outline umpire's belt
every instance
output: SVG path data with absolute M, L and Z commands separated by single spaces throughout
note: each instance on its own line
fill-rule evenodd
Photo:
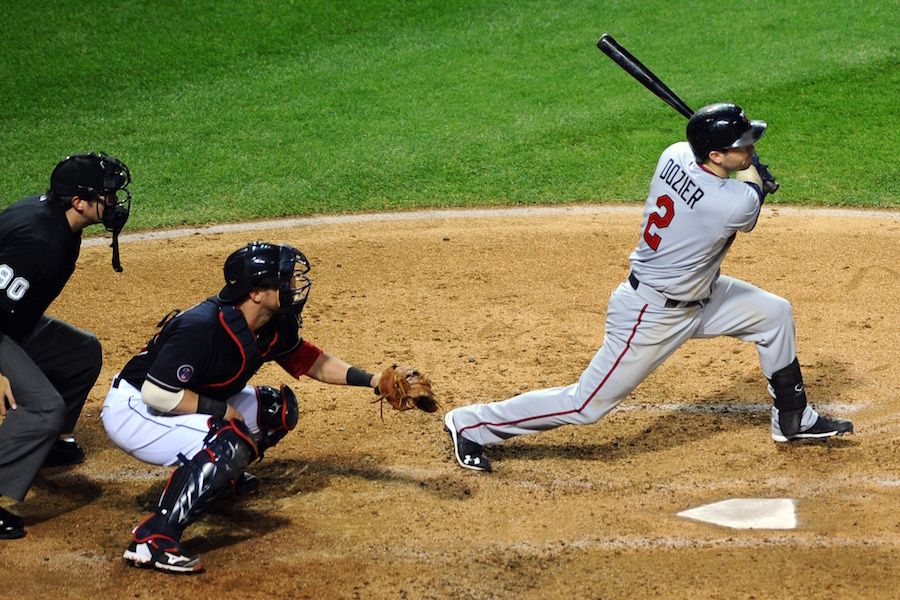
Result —
M 633 289 L 637 291 L 640 286 L 643 291 L 649 293 L 658 298 L 660 302 L 664 303 L 665 308 L 686 308 L 703 305 L 705 301 L 679 301 L 667 298 L 659 292 L 646 285 L 642 285 L 633 273 L 629 273 L 628 280 Z

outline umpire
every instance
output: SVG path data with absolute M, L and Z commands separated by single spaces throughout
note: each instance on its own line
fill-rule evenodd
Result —
M 84 227 L 101 223 L 113 234 L 113 267 L 119 272 L 118 235 L 130 214 L 130 172 L 122 162 L 106 154 L 70 155 L 57 165 L 50 176 L 50 187 L 44 194 L 26 197 L 0 212 L 0 418 L 0 495 L 23 501 L 41 466 L 63 466 L 83 462 L 84 452 L 71 436 L 89 392 L 99 376 L 102 362 L 101 346 L 96 336 L 43 313 L 65 287 L 76 266 Z M 23 519 L 0 507 L 0 540 L 25 536 Z

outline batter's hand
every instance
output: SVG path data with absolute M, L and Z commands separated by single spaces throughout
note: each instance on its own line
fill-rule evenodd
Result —
M 7 407 L 13 410 L 17 410 L 17 405 L 11 389 L 11 386 L 8 378 L 0 374 L 0 401 L 0 416 L 5 416 L 7 413 Z
M 768 164 L 761 163 L 758 154 L 754 153 L 752 159 L 752 163 L 756 168 L 759 174 L 763 184 L 762 189 L 765 195 L 776 192 L 779 188 L 780 184 L 771 173 L 768 168 Z

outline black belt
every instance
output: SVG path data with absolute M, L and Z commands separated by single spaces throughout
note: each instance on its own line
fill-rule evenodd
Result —
M 665 308 L 685 308 L 703 305 L 703 301 L 679 301 L 667 298 L 666 297 Z M 628 280 L 633 289 L 637 290 L 640 284 L 639 281 L 633 273 L 629 273 Z

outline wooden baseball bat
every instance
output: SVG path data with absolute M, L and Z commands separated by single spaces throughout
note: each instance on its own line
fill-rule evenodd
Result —
M 654 73 L 622 46 L 609 34 L 603 34 L 597 44 L 598 48 L 608 56 L 641 84 L 685 117 L 690 118 L 693 114 L 693 110 L 658 78 Z

